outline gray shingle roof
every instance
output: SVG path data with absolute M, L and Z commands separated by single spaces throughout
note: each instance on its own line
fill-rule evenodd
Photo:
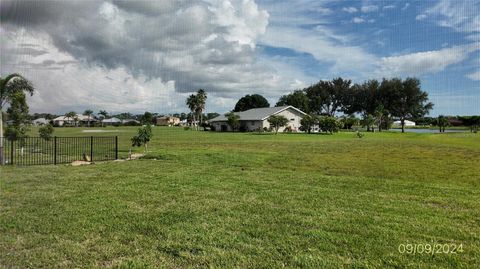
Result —
M 240 116 L 240 120 L 263 120 L 271 116 L 289 108 L 291 108 L 302 113 L 302 114 L 306 114 L 293 106 L 282 106 L 280 107 L 256 108 L 241 112 L 236 112 L 234 113 Z M 208 122 L 227 121 L 227 117 L 224 116 L 226 115 L 221 115 L 217 117 L 210 120 Z

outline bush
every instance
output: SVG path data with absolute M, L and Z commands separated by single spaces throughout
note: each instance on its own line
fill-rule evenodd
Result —
M 328 116 L 324 116 L 319 118 L 319 127 L 322 131 L 327 132 L 331 134 L 335 133 L 333 132 L 338 132 L 341 126 L 341 123 L 334 117 Z
M 54 131 L 54 129 L 52 125 L 48 124 L 48 125 L 43 126 L 39 128 L 38 133 L 39 131 L 39 136 L 46 141 L 49 141 L 51 138 Z

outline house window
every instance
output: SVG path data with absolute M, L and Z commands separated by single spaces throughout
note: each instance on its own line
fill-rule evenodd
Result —
M 291 117 L 290 121 L 294 121 L 296 119 L 292 118 Z
M 251 124 L 252 126 L 256 124 L 255 123 L 254 121 L 251 121 Z

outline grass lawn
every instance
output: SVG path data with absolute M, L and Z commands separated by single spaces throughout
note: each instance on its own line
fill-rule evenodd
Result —
M 468 133 L 431 134 L 369 133 L 359 140 L 354 133 L 341 133 L 334 135 L 223 133 L 185 131 L 180 128 L 155 127 L 151 150 L 145 159 L 125 162 L 110 162 L 78 167 L 61 166 L 0 167 L 0 267 L 38 268 L 105 267 L 133 268 L 234 267 L 381 268 L 480 268 L 480 135 Z M 56 136 L 119 135 L 120 155 L 127 156 L 129 149 L 129 138 L 137 132 L 135 127 L 108 127 L 104 133 L 82 133 L 80 128 L 56 128 Z M 454 254 L 399 254 L 399 244 L 418 244 L 451 243 L 463 246 L 463 252 Z

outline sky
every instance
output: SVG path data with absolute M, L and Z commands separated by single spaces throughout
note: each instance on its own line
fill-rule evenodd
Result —
M 463 115 L 480 114 L 480 0 L 397 1 L 261 0 L 207 0 L 201 1 L 179 0 L 147 1 L 17 1 L 1 0 L 0 5 L 0 76 L 16 72 L 31 80 L 37 91 L 29 100 L 30 111 L 62 114 L 71 110 L 82 112 L 86 109 L 139 113 L 146 111 L 162 113 L 186 112 L 185 98 L 199 88 L 205 89 L 208 95 L 206 111 L 223 113 L 232 110 L 238 98 L 247 94 L 263 94 L 273 106 L 280 96 L 323 80 L 344 77 L 358 84 L 370 79 L 418 77 L 435 106 L 430 115 Z

